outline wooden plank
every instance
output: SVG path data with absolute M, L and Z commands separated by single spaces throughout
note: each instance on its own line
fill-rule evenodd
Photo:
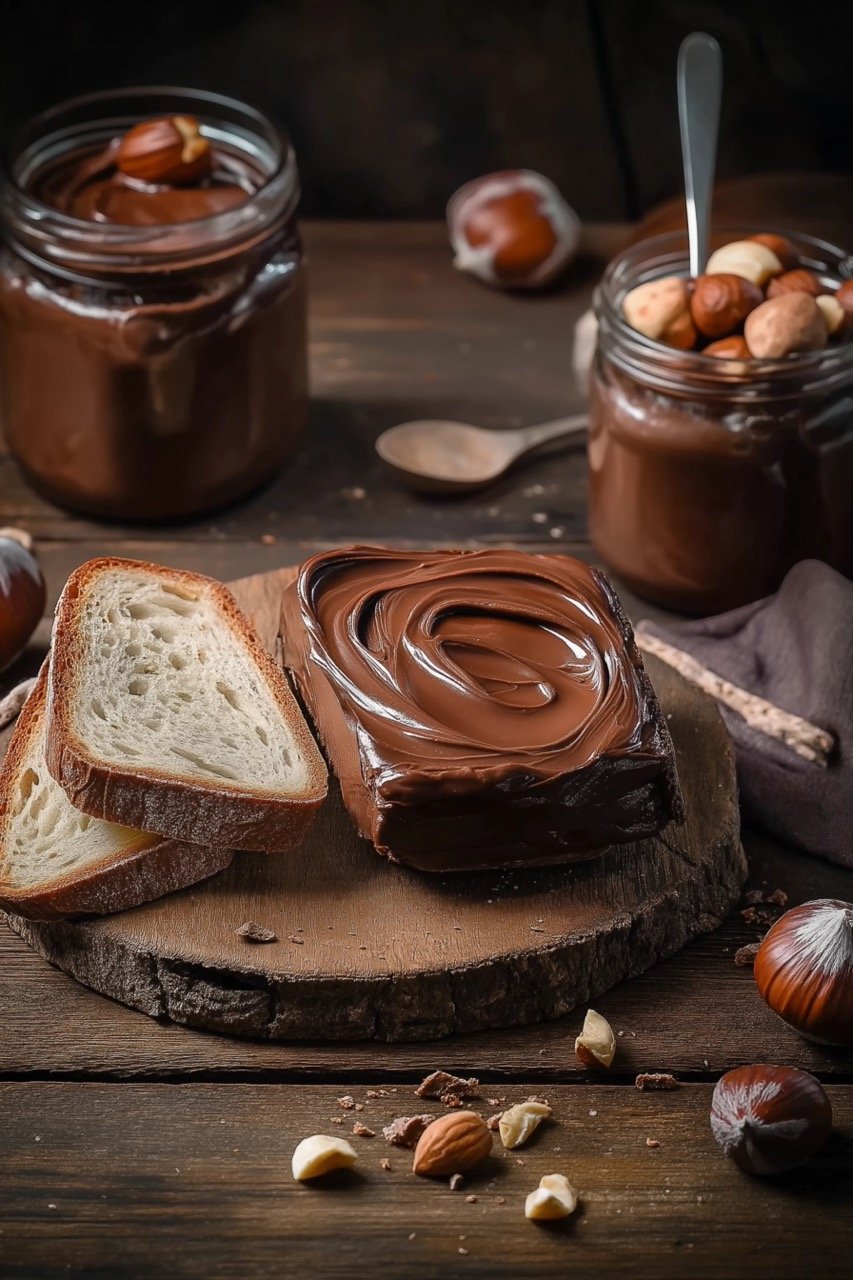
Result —
M 32 1083 L 0 1086 L 4 1131 L 2 1238 L 3 1275 L 32 1278 L 85 1273 L 115 1277 L 352 1276 L 368 1263 L 377 1274 L 506 1277 L 559 1275 L 665 1277 L 743 1275 L 784 1280 L 816 1272 L 825 1280 L 849 1275 L 849 1249 L 841 1223 L 853 1191 L 853 1088 L 832 1088 L 836 1132 L 813 1164 L 778 1181 L 747 1178 L 721 1154 L 708 1128 L 711 1086 L 689 1086 L 668 1094 L 639 1094 L 632 1088 L 563 1086 L 547 1090 L 554 1116 L 520 1152 L 504 1153 L 496 1137 L 493 1155 L 451 1192 L 446 1181 L 414 1178 L 410 1152 L 388 1147 L 378 1132 L 393 1116 L 424 1108 L 407 1086 L 388 1098 L 367 1100 L 364 1085 L 349 1090 L 365 1106 L 357 1117 L 378 1135 L 352 1138 L 360 1158 L 355 1171 L 329 1176 L 323 1185 L 297 1185 L 290 1175 L 290 1157 L 298 1140 L 315 1132 L 348 1133 L 354 1119 L 335 1104 L 342 1087 L 190 1085 L 174 1086 L 45 1085 Z M 523 1218 L 524 1198 L 543 1174 L 564 1171 L 581 1195 L 581 1211 L 570 1221 L 543 1230 Z M 529 1085 L 495 1086 L 511 1102 L 528 1096 Z
M 0 1074 L 60 1076 L 78 1072 L 92 1077 L 271 1076 L 323 1076 L 329 1079 L 383 1072 L 418 1074 L 440 1065 L 463 1072 L 487 1072 L 494 1078 L 528 1077 L 546 1081 L 576 1078 L 581 1074 L 572 1046 L 581 1022 L 580 1012 L 536 1027 L 451 1037 L 433 1045 L 353 1043 L 345 1047 L 310 1043 L 272 1044 L 205 1034 L 146 1018 L 85 989 L 32 953 L 5 925 L 0 925 Z M 637 1071 L 661 1069 L 704 1078 L 746 1061 L 767 1061 L 803 1067 L 829 1079 L 853 1080 L 853 1052 L 823 1048 L 805 1041 L 784 1026 L 759 1000 L 750 969 L 734 966 L 734 951 L 761 934 L 734 910 L 721 929 L 689 945 L 678 955 L 595 1001 L 619 1034 L 619 1052 L 611 1078 L 631 1079 Z M 792 904 L 822 895 L 853 899 L 853 875 L 779 846 L 755 833 L 748 833 L 745 843 L 751 866 L 750 885 L 786 889 Z

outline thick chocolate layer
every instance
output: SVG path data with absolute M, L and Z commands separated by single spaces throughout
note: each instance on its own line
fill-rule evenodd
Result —
M 682 812 L 671 743 L 629 626 L 606 579 L 582 562 L 564 556 L 536 556 L 513 551 L 415 553 L 357 548 L 318 555 L 305 564 L 284 605 L 285 653 L 341 782 L 344 798 L 361 832 L 389 857 L 432 870 L 548 863 L 585 857 L 609 844 L 653 834 Z

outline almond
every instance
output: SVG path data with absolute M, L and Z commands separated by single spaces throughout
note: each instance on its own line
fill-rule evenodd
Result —
M 492 1135 L 481 1116 L 473 1111 L 463 1110 L 444 1115 L 429 1125 L 420 1138 L 414 1153 L 413 1172 L 421 1176 L 447 1176 L 470 1169 L 487 1157 L 491 1153 L 493 1140 Z

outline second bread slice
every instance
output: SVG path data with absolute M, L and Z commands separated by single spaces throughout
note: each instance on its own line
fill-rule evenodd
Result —
M 210 578 L 134 561 L 106 558 L 87 562 L 70 577 L 57 608 L 49 686 L 47 766 L 77 809 L 94 816 L 180 840 L 258 851 L 284 850 L 300 840 L 326 793 L 327 773 L 320 753 L 285 680 L 228 591 Z

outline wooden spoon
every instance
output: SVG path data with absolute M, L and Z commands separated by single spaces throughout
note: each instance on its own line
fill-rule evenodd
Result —
M 424 492 L 448 494 L 470 492 L 494 482 L 522 455 L 548 442 L 563 438 L 581 442 L 586 438 L 586 415 L 578 415 L 522 429 L 487 429 L 464 423 L 444 420 L 419 420 L 400 424 L 382 433 L 376 441 L 377 454 L 411 487 Z

